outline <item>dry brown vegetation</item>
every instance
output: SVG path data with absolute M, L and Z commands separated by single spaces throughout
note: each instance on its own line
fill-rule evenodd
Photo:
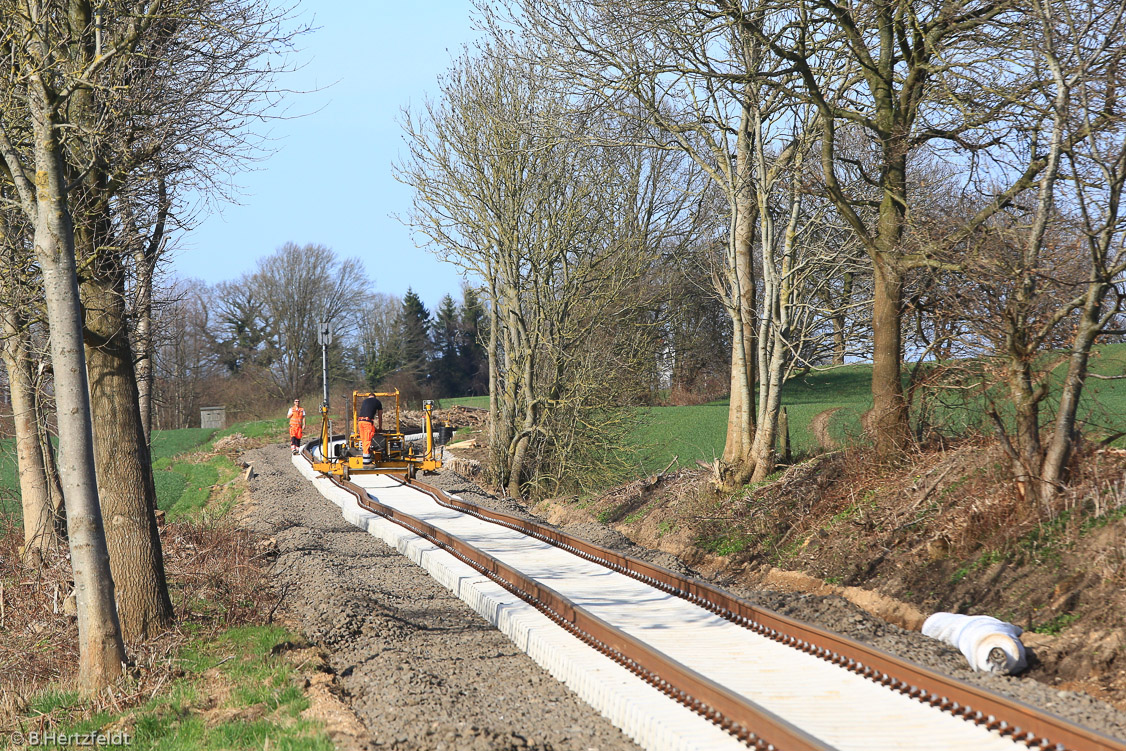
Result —
M 176 610 L 176 626 L 153 639 L 128 645 L 131 662 L 127 678 L 111 688 L 104 689 L 88 707 L 91 713 L 106 709 L 121 710 L 149 699 L 180 674 L 175 656 L 190 639 L 208 638 L 232 626 L 264 623 L 271 619 L 279 601 L 263 568 L 270 551 L 232 523 L 226 522 L 205 524 L 190 522 L 168 523 L 161 531 L 167 573 Z M 73 589 L 66 549 L 55 551 L 41 570 L 30 574 L 20 563 L 15 549 L 23 541 L 19 528 L 9 525 L 0 531 L 0 602 L 0 699 L 0 733 L 18 729 L 7 724 L 26 712 L 31 695 L 52 685 L 65 685 L 77 665 L 77 626 L 72 600 L 67 604 L 67 594 Z M 49 716 L 37 720 L 46 728 L 53 723 Z
M 670 552 L 703 573 L 734 584 L 839 594 L 899 625 L 917 629 L 923 615 L 940 610 L 991 614 L 1024 627 L 1036 655 L 1030 672 L 1038 681 L 1083 690 L 1126 709 L 1126 646 L 1121 615 L 1126 608 L 1126 452 L 1085 444 L 1072 461 L 1070 486 L 1048 506 L 1036 501 L 1013 478 L 1003 450 L 993 441 L 975 437 L 947 447 L 916 451 L 903 466 L 880 465 L 868 449 L 850 449 L 825 454 L 792 468 L 770 483 L 747 487 L 732 495 L 713 492 L 708 471 L 686 470 L 621 486 L 591 502 L 566 499 L 543 503 L 536 509 L 551 521 L 567 523 L 589 514 L 644 546 Z

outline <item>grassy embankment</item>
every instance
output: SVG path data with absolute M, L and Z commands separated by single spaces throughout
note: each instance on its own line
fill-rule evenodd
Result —
M 10 732 L 48 729 L 58 734 L 127 731 L 134 749 L 289 749 L 295 751 L 329 751 L 334 746 L 319 724 L 300 717 L 309 704 L 301 688 L 302 678 L 282 654 L 301 639 L 283 627 L 267 621 L 267 612 L 254 613 L 246 594 L 228 582 L 207 580 L 207 587 L 191 578 L 177 582 L 181 556 L 175 548 L 183 540 L 203 541 L 231 536 L 231 545 L 248 545 L 230 533 L 224 519 L 242 492 L 241 469 L 229 455 L 215 449 L 216 442 L 237 432 L 256 444 L 283 441 L 282 420 L 242 423 L 221 431 L 194 429 L 154 432 L 152 449 L 159 508 L 165 511 L 167 527 L 164 536 L 171 590 L 179 619 L 178 632 L 170 638 L 177 645 L 162 656 L 165 680 L 152 689 L 153 676 L 127 679 L 114 700 L 91 703 L 64 684 L 52 684 L 16 701 L 19 717 L 0 718 L 0 727 Z M 14 459 L 9 442 L 0 456 L 0 497 L 17 499 L 3 511 L 19 511 Z M 226 560 L 193 563 L 188 569 L 225 568 Z M 223 550 L 198 550 L 196 555 L 222 555 Z M 144 645 L 141 653 L 159 652 L 159 646 Z
M 811 429 L 812 418 L 829 409 L 837 410 L 827 422 L 828 436 L 844 446 L 862 440 L 861 415 L 871 406 L 870 365 L 857 364 L 818 372 L 811 372 L 786 384 L 782 401 L 788 413 L 792 452 L 796 460 L 817 452 L 821 446 Z M 680 466 L 690 466 L 697 460 L 709 461 L 722 455 L 726 433 L 728 401 L 723 400 L 700 405 L 641 408 L 635 446 L 642 472 L 650 473 L 661 470 L 677 456 Z M 1080 418 L 1090 433 L 1105 436 L 1126 432 L 1126 380 L 1104 380 L 1093 378 L 1088 380 L 1081 403 Z M 992 431 L 984 410 L 985 400 L 980 398 L 955 404 L 952 396 L 943 403 L 930 405 L 929 421 L 945 432 L 958 433 L 970 428 Z M 1126 344 L 1109 344 L 1096 349 L 1091 361 L 1091 371 L 1101 377 L 1126 374 Z M 488 407 L 488 396 L 442 400 L 442 406 Z M 1004 415 L 1005 394 L 998 388 L 989 393 Z M 1051 417 L 1052 401 L 1050 396 L 1044 404 L 1044 418 Z M 1057 382 L 1061 380 L 1066 366 L 1061 364 L 1054 375 Z M 1113 445 L 1126 446 L 1126 438 L 1118 438 Z

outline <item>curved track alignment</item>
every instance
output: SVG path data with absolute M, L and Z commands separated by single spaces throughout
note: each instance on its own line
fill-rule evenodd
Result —
M 973 687 L 841 636 L 756 607 L 708 584 L 609 550 L 537 523 L 473 505 L 425 484 L 390 475 L 356 475 L 347 480 L 319 477 L 321 492 L 345 508 L 346 500 L 354 505 L 352 522 L 362 527 L 378 516 L 446 553 L 521 600 L 655 689 L 725 732 L 728 740 L 753 748 L 804 751 L 827 749 L 1050 749 L 1054 751 L 1126 751 L 1126 745 L 1013 700 Z M 636 706 L 618 710 L 619 716 L 595 706 L 645 747 L 713 748 L 718 738 L 697 728 L 670 734 L 671 717 L 638 719 Z M 308 451 L 293 460 L 305 476 L 314 479 Z M 553 673 L 554 657 L 522 648 Z M 461 580 L 446 585 L 465 598 Z M 648 710 L 671 715 L 667 707 Z M 569 684 L 583 679 L 572 675 Z

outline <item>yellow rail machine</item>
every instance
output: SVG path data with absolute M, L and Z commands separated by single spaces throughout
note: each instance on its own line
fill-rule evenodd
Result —
M 424 420 L 423 433 L 417 437 L 402 433 L 400 395 L 397 389 L 391 392 L 352 392 L 350 430 L 346 438 L 331 440 L 326 420 L 322 428 L 320 458 L 312 464 L 315 470 L 347 477 L 354 474 L 377 473 L 405 473 L 408 478 L 414 478 L 418 471 L 434 471 L 443 466 L 434 436 L 433 401 L 427 399 L 423 404 Z M 376 396 L 384 405 L 383 418 L 386 429 L 376 430 L 369 454 L 370 462 L 364 462 L 364 447 L 361 442 L 359 427 L 359 408 L 364 399 Z M 447 432 L 453 432 L 443 426 L 441 435 L 443 444 Z M 392 415 L 387 407 L 392 399 L 395 407 Z

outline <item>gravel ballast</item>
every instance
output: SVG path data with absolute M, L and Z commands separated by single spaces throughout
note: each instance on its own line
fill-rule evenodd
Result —
M 277 539 L 278 556 L 272 568 L 287 611 L 308 638 L 328 651 L 330 665 L 339 676 L 348 701 L 371 732 L 373 748 L 605 749 L 636 748 L 626 737 L 557 682 L 428 575 L 380 541 L 346 523 L 336 507 L 300 478 L 283 447 L 271 447 L 250 452 L 243 458 L 255 468 L 250 490 L 255 503 L 245 522 L 259 534 Z M 961 654 L 944 644 L 879 620 L 841 598 L 748 590 L 727 587 L 752 603 L 842 634 L 965 681 L 1039 707 L 1112 737 L 1126 738 L 1126 715 L 1084 694 L 1061 691 L 1029 679 L 970 672 Z M 673 555 L 641 548 L 609 528 L 593 522 L 563 526 L 563 530 L 606 547 L 682 572 L 688 571 Z M 534 519 L 512 500 L 494 498 L 454 473 L 444 472 L 424 480 L 473 503 Z
M 298 475 L 284 447 L 266 447 L 243 456 L 255 471 L 250 483 L 253 505 L 242 522 L 258 534 L 276 539 L 277 556 L 270 570 L 283 597 L 282 607 L 309 640 L 322 647 L 351 707 L 370 732 L 372 749 L 570 749 L 608 751 L 637 748 L 628 738 L 554 679 L 502 635 L 418 567 L 379 540 L 345 522 L 338 509 Z

